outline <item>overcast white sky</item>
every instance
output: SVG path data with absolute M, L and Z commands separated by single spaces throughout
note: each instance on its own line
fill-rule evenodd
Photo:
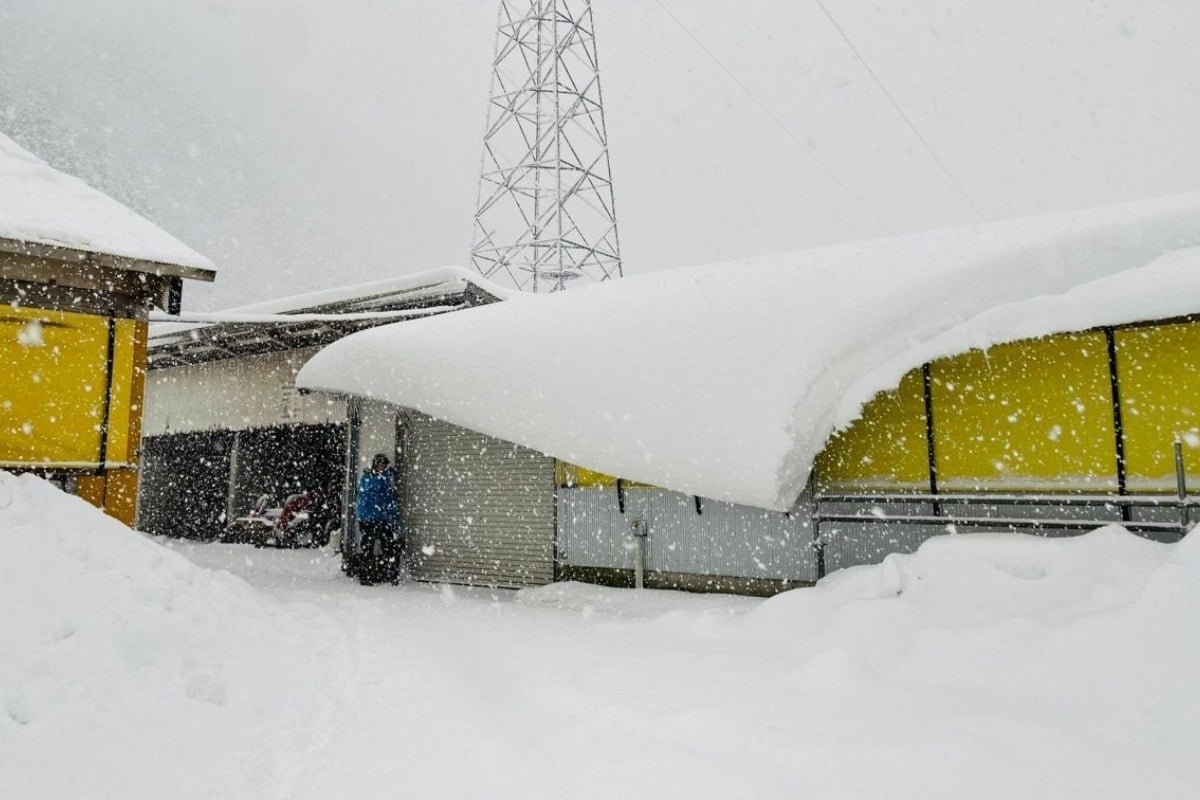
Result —
M 838 241 L 1200 189 L 1200 79 L 1196 51 L 1200 4 L 1191 0 L 823 0 L 887 91 L 879 86 L 813 0 L 661 0 L 700 41 L 700 45 L 654 0 L 594 0 L 626 274 Z M 23 145 L 138 210 L 217 262 L 222 274 L 215 287 L 188 287 L 187 306 L 208 309 L 468 261 L 498 0 L 356 0 L 309 4 L 280 0 L 0 0 L 0 128 Z

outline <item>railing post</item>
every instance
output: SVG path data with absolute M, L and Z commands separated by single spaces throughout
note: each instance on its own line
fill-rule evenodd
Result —
M 648 535 L 648 526 L 645 520 L 640 516 L 633 520 L 631 525 L 635 546 L 635 563 L 634 567 L 635 589 L 644 589 L 644 579 L 646 555 L 646 542 Z

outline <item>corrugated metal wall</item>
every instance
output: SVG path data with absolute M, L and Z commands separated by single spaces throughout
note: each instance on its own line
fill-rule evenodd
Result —
M 405 475 L 403 524 L 412 572 L 419 579 L 508 587 L 546 584 L 554 580 L 555 509 L 553 459 L 534 451 L 418 415 L 406 416 L 402 431 L 402 454 Z
M 825 553 L 828 572 L 858 565 L 879 563 L 890 553 L 913 553 L 927 540 L 938 535 L 971 535 L 981 533 L 1004 533 L 1008 535 L 1032 535 L 1054 537 L 1078 535 L 1107 522 L 1120 523 L 1120 512 L 1114 507 L 1084 507 L 1064 505 L 1032 505 L 1013 502 L 978 505 L 945 502 L 941 504 L 942 513 L 950 516 L 972 516 L 1009 517 L 1029 519 L 1080 520 L 1080 530 L 1058 530 L 1028 531 L 1016 534 L 1009 529 L 1000 527 L 994 529 L 973 527 L 956 530 L 952 525 L 903 525 L 899 524 L 827 522 L 821 524 L 822 539 L 827 543 Z M 931 503 L 821 503 L 822 511 L 826 513 L 869 514 L 880 516 L 929 515 L 934 512 Z M 1134 520 L 1175 521 L 1179 513 L 1175 508 L 1134 509 Z M 1175 541 L 1178 534 L 1152 533 L 1146 537 L 1162 541 Z
M 639 516 L 648 522 L 647 569 L 673 573 L 806 581 L 815 580 L 815 563 L 810 545 L 810 522 L 807 514 L 790 515 L 705 499 L 698 514 L 694 497 L 661 489 L 627 488 L 625 514 L 621 514 L 616 490 L 599 488 L 559 488 L 559 557 L 562 563 L 574 566 L 631 569 L 634 563 L 630 523 Z

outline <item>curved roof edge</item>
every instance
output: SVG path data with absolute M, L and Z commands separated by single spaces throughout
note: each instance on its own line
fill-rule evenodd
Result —
M 544 296 L 518 296 L 507 302 L 355 334 L 322 350 L 297 377 L 299 386 L 389 401 L 601 471 L 697 495 L 778 510 L 791 508 L 807 481 L 813 460 L 832 433 L 853 421 L 874 393 L 894 387 L 905 372 L 932 358 L 1033 336 L 1200 312 L 1200 249 L 1200 211 L 1200 193 L 1090 210 L 814 249 L 736 262 L 669 270 Z

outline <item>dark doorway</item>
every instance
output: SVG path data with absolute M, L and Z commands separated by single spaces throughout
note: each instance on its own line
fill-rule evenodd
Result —
M 273 505 L 280 505 L 291 494 L 319 490 L 329 497 L 341 497 L 344 473 L 345 426 L 337 424 L 284 426 L 243 431 L 238 434 L 232 513 L 236 516 L 246 514 L 261 495 L 267 495 Z
M 224 529 L 233 434 L 227 430 L 166 435 L 143 439 L 142 444 L 138 526 L 142 530 L 153 534 L 196 539 L 213 539 Z

